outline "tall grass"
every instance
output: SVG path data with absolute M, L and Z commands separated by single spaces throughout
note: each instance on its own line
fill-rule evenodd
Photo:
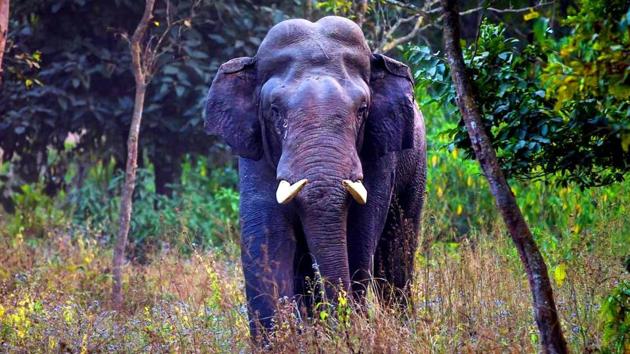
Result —
M 111 250 L 84 236 L 61 233 L 35 246 L 29 246 L 20 236 L 2 239 L 0 258 L 0 343 L 3 351 L 44 352 L 66 350 L 77 352 L 111 351 L 116 352 L 235 352 L 260 350 L 250 345 L 241 272 L 236 252 L 194 252 L 189 258 L 172 251 L 154 254 L 147 264 L 130 263 L 125 270 L 125 312 L 116 313 L 109 310 Z M 434 243 L 417 255 L 418 272 L 412 295 L 413 310 L 405 311 L 383 307 L 373 295 L 369 297 L 366 311 L 357 311 L 350 299 L 344 299 L 336 310 L 324 316 L 298 321 L 290 301 L 283 304 L 270 345 L 274 352 L 396 352 L 411 353 L 434 352 L 537 352 L 537 330 L 532 318 L 527 280 L 501 227 L 497 226 L 488 234 L 477 234 L 459 243 Z M 611 250 L 618 248 L 610 234 L 622 219 L 610 225 L 599 225 L 601 234 L 585 235 L 584 242 L 573 247 L 573 257 L 567 264 L 563 277 L 556 277 L 555 288 L 559 310 L 570 345 L 577 352 L 602 348 L 603 323 L 598 314 L 601 302 L 624 275 L 621 261 Z M 424 233 L 425 238 L 432 231 L 429 226 Z

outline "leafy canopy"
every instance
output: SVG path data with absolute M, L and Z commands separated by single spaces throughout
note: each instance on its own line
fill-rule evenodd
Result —
M 564 185 L 572 182 L 584 187 L 603 185 L 622 180 L 630 167 L 630 137 L 629 68 L 628 64 L 629 50 L 628 22 L 630 13 L 618 0 L 614 6 L 595 5 L 589 1 L 582 1 L 581 12 L 563 22 L 572 28 L 570 35 L 558 40 L 551 38 L 547 19 L 540 17 L 534 25 L 535 43 L 527 45 L 506 36 L 504 26 L 483 22 L 475 45 L 463 47 L 464 58 L 474 81 L 477 102 L 481 110 L 484 124 L 506 174 L 511 177 L 530 179 L 553 177 L 548 179 Z M 437 102 L 449 114 L 460 117 L 455 108 L 455 93 L 443 57 L 424 46 L 410 46 L 405 53 L 413 68 L 419 90 L 426 90 L 429 94 L 423 103 Z M 462 148 L 468 157 L 474 156 L 464 124 L 460 119 L 457 127 L 446 132 L 452 139 L 452 147 Z

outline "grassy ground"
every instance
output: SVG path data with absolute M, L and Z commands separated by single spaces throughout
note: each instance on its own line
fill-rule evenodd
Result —
M 129 263 L 125 273 L 126 309 L 121 313 L 112 312 L 109 305 L 111 249 L 100 245 L 95 239 L 61 229 L 51 232 L 45 240 L 25 240 L 21 234 L 0 237 L 0 351 L 17 352 L 244 352 L 257 351 L 249 343 L 243 284 L 236 247 L 229 246 L 220 251 L 197 253 L 184 257 L 171 250 L 156 254 L 145 264 Z M 538 348 L 537 330 L 532 317 L 527 281 L 514 250 L 505 236 L 499 223 L 494 228 L 469 235 L 466 241 L 455 243 L 437 242 L 418 253 L 418 273 L 413 294 L 414 310 L 405 312 L 384 308 L 371 296 L 366 313 L 358 313 L 344 297 L 336 310 L 318 314 L 315 320 L 296 321 L 289 303 L 284 304 L 272 344 L 274 352 L 422 353 L 427 352 L 536 352 Z M 603 321 L 599 315 L 601 302 L 622 279 L 627 279 L 619 249 L 628 247 L 609 235 L 612 231 L 625 228 L 627 221 L 619 217 L 593 226 L 593 232 L 582 235 L 581 242 L 570 245 L 572 257 L 552 269 L 557 300 L 566 336 L 574 352 L 597 350 L 602 346 Z M 428 241 L 436 226 L 428 224 L 424 226 L 423 238 Z

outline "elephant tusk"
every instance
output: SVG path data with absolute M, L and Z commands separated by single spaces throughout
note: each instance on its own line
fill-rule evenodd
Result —
M 343 186 L 347 189 L 352 196 L 356 202 L 362 205 L 366 204 L 367 200 L 367 191 L 360 180 L 354 182 L 350 180 L 343 180 L 342 182 Z
M 285 204 L 291 201 L 299 192 L 306 184 L 308 181 L 307 179 L 303 179 L 291 185 L 287 180 L 281 180 L 278 186 L 276 193 L 276 199 L 279 204 Z

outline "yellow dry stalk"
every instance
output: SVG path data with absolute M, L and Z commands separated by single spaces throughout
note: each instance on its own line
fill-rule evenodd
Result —
M 219 277 L 214 268 L 214 262 L 210 261 L 213 264 L 208 264 L 208 262 L 201 258 L 201 256 L 197 254 L 198 259 L 203 265 L 207 275 L 209 279 L 211 291 L 212 293 L 210 297 L 206 302 L 214 309 L 219 309 L 222 302 L 222 298 L 221 293 L 223 291 L 221 285 Z
M 48 351 L 51 352 L 55 351 L 58 345 L 58 342 L 54 337 L 50 336 L 48 338 Z
M 88 336 L 87 331 L 83 336 L 82 338 L 80 354 L 87 354 L 88 352 Z
M 70 325 L 72 324 L 75 317 L 74 310 L 72 306 L 70 301 L 67 301 L 65 306 L 63 307 L 63 311 L 62 313 L 64 321 L 66 325 Z

